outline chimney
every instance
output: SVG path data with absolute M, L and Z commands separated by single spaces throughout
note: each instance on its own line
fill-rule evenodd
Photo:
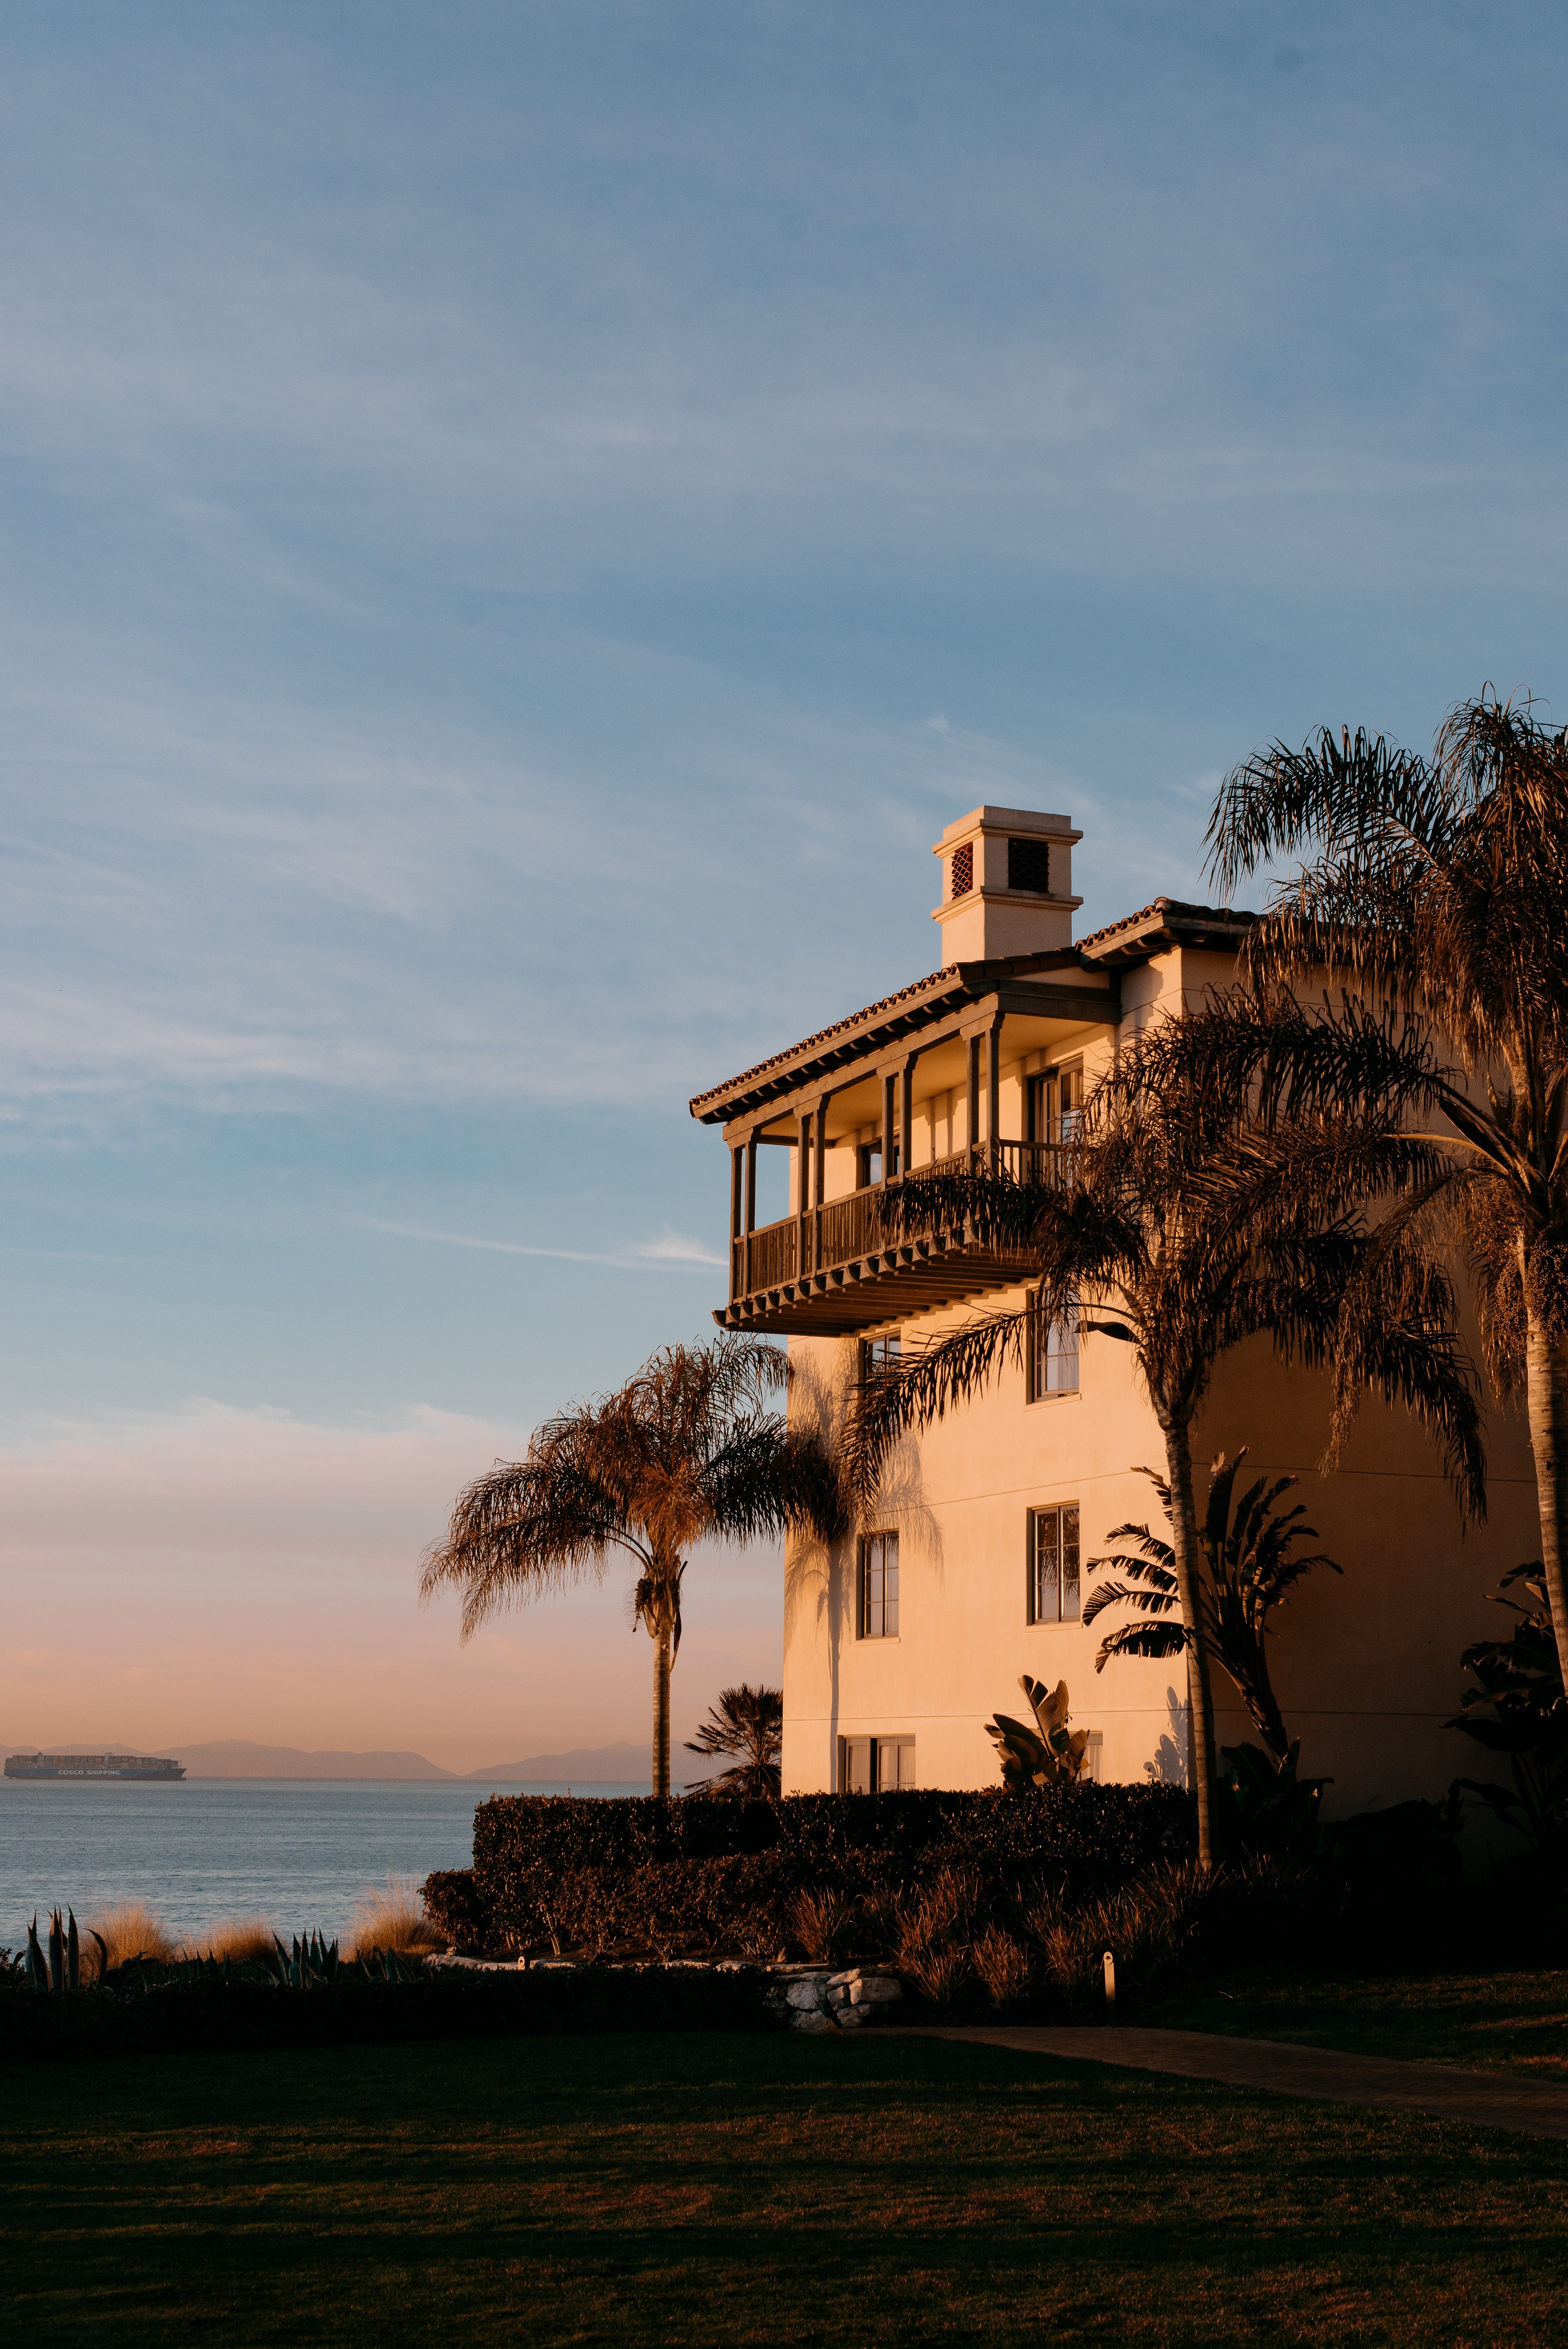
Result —
M 1072 942 L 1072 916 L 1082 901 L 1071 892 L 1071 848 L 1082 836 L 1065 815 L 980 805 L 947 826 L 933 851 L 943 862 L 943 901 L 931 916 L 941 925 L 941 965 L 991 959 L 1069 947 Z

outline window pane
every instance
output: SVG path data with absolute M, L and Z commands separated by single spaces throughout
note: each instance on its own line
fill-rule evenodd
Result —
M 865 1737 L 844 1740 L 844 1791 L 864 1794 L 872 1791 L 871 1773 L 872 1764 L 872 1742 Z
M 1078 1316 L 1077 1307 L 1072 1307 L 1063 1320 L 1051 1324 L 1045 1337 L 1044 1392 L 1052 1394 L 1077 1392 L 1078 1387 Z
M 866 1638 L 895 1637 L 899 1627 L 898 1535 L 893 1533 L 867 1536 L 861 1545 L 861 1636 Z
M 1079 1511 L 1077 1504 L 1064 1507 L 1060 1513 L 1061 1526 L 1060 1547 L 1061 1566 L 1062 1619 L 1078 1619 L 1080 1611 L 1079 1550 Z
M 1048 1509 L 1035 1512 L 1035 1621 L 1054 1622 L 1060 1618 L 1059 1597 L 1058 1522 L 1057 1510 Z

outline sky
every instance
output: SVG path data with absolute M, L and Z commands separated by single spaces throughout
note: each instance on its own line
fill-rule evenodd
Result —
M 1559 119 L 1568 23 L 1550 6 L 1250 5 L 88 5 L 9 8 L 0 68 L 0 1736 L 415 1748 L 451 1768 L 645 1733 L 652 1666 L 619 1573 L 458 1641 L 454 1606 L 417 1607 L 418 1560 L 462 1485 L 561 1404 L 616 1385 L 658 1343 L 702 1335 L 723 1292 L 727 1154 L 686 1112 L 689 1095 L 933 967 L 937 833 L 980 799 L 1070 812 L 1084 931 L 1165 893 L 1202 897 L 1202 831 L 1217 779 L 1261 741 L 1347 721 L 1424 746 L 1446 708 L 1488 681 L 1563 705 L 1567 190 Z M 725 1683 L 780 1671 L 780 1565 L 769 1549 L 693 1563 L 675 1705 L 683 1737 Z

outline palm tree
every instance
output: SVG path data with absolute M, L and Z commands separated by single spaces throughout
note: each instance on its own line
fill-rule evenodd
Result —
M 616 1393 L 573 1407 L 535 1431 L 522 1462 L 500 1462 L 459 1495 L 446 1537 L 424 1556 L 420 1597 L 427 1601 L 449 1584 L 462 1592 L 461 1637 L 465 1641 L 502 1602 L 533 1598 L 589 1575 L 602 1578 L 614 1551 L 636 1562 L 633 1624 L 645 1623 L 655 1643 L 653 1771 L 655 1795 L 667 1798 L 670 1787 L 669 1682 L 681 1635 L 681 1593 L 688 1549 L 706 1537 L 744 1542 L 805 1522 L 830 1534 L 838 1521 L 838 1495 L 830 1463 L 816 1440 L 791 1432 L 767 1402 L 788 1383 L 788 1363 L 779 1349 L 727 1335 L 705 1346 L 663 1348 Z
M 1305 1504 L 1281 1511 L 1277 1502 L 1299 1481 L 1292 1475 L 1255 1480 L 1232 1506 L 1235 1484 L 1248 1448 L 1243 1445 L 1231 1462 L 1221 1453 L 1211 1470 L 1210 1497 L 1200 1536 L 1206 1568 L 1202 1601 L 1204 1630 L 1210 1650 L 1235 1687 L 1274 1759 L 1283 1765 L 1290 1743 L 1267 1666 L 1268 1617 L 1307 1572 L 1321 1566 L 1339 1574 L 1343 1569 L 1326 1554 L 1292 1555 L 1299 1542 L 1318 1538 L 1314 1527 L 1296 1522 L 1305 1516 Z M 1084 1604 L 1082 1619 L 1086 1628 L 1110 1605 L 1130 1604 L 1136 1616 L 1106 1632 L 1096 1658 L 1097 1673 L 1111 1657 L 1128 1655 L 1164 1659 L 1186 1652 L 1190 1629 L 1178 1616 L 1172 1546 L 1142 1523 L 1112 1528 L 1110 1541 L 1133 1540 L 1135 1550 L 1089 1561 L 1090 1567 L 1123 1574 L 1127 1582 L 1100 1585 Z M 1143 1469 L 1170 1517 L 1170 1486 L 1155 1471 Z
M 744 1684 L 723 1691 L 686 1750 L 707 1756 L 739 1756 L 738 1760 L 712 1778 L 686 1788 L 689 1795 L 735 1795 L 753 1799 L 774 1797 L 780 1793 L 783 1703 L 781 1690 Z
M 1560 1648 L 1568 1637 L 1563 1549 L 1568 1535 L 1568 732 L 1542 725 L 1530 700 L 1505 703 L 1486 690 L 1443 721 L 1429 761 L 1364 731 L 1320 732 L 1296 751 L 1277 741 L 1226 776 L 1210 821 L 1211 867 L 1226 890 L 1274 858 L 1302 855 L 1299 870 L 1278 885 L 1245 946 L 1242 972 L 1260 991 L 1315 968 L 1352 991 L 1337 1016 L 1317 1023 L 1274 1065 L 1281 1096 L 1412 1119 L 1438 1111 L 1444 1172 L 1431 1191 L 1470 1260 L 1488 1368 L 1501 1394 L 1523 1385 L 1534 1461 L 1548 1608 Z
M 850 1489 L 869 1504 L 892 1444 L 966 1402 L 1048 1328 L 1080 1313 L 1079 1330 L 1129 1344 L 1164 1439 L 1177 1593 L 1191 1637 L 1188 1655 L 1201 1866 L 1212 1866 L 1215 1747 L 1191 1449 L 1191 1426 L 1221 1356 L 1263 1334 L 1284 1361 L 1333 1368 L 1336 1381 L 1330 1462 L 1365 1388 L 1403 1403 L 1441 1436 L 1464 1508 L 1485 1506 L 1478 1408 L 1454 1335 L 1455 1300 L 1448 1277 L 1417 1247 L 1398 1215 L 1368 1232 L 1360 1204 L 1427 1171 L 1420 1147 L 1387 1128 L 1302 1118 L 1265 1133 L 1253 1123 L 1252 1071 L 1229 1091 L 1210 1077 L 1216 1011 L 1158 1019 L 1088 1096 L 1078 1136 L 1053 1151 L 1048 1178 L 1020 1181 L 985 1173 L 907 1177 L 883 1210 L 895 1228 L 967 1227 L 979 1247 L 1014 1251 L 1038 1290 L 1032 1309 L 985 1314 L 863 1382 L 846 1431 L 845 1463 Z M 1183 1052 L 1199 1043 L 1204 1081 L 1183 1071 Z

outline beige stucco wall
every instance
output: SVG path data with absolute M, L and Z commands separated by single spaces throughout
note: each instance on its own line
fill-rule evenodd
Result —
M 1029 1507 L 1075 1500 L 1080 1507 L 1085 1596 L 1100 1578 L 1088 1568 L 1117 1524 L 1161 1516 L 1140 1464 L 1162 1466 L 1161 1440 L 1126 1346 L 1097 1335 L 1082 1341 L 1079 1393 L 1027 1404 L 1021 1370 L 1006 1371 L 982 1398 L 905 1445 L 892 1465 L 876 1522 L 901 1533 L 901 1632 L 895 1640 L 855 1638 L 855 1545 L 790 1544 L 786 1557 L 784 1785 L 796 1792 L 832 1786 L 841 1736 L 913 1734 L 918 1783 L 960 1787 L 996 1784 L 998 1764 L 983 1723 L 997 1708 L 1020 1713 L 1019 1673 L 1068 1682 L 1076 1725 L 1101 1733 L 1100 1775 L 1128 1782 L 1185 1769 L 1184 1687 L 1173 1665 L 1128 1660 L 1093 1670 L 1106 1624 L 1028 1626 L 1025 1606 Z M 1459 1702 L 1459 1651 L 1500 1620 L 1485 1599 L 1503 1570 L 1540 1553 L 1530 1452 L 1518 1413 L 1498 1409 L 1490 1415 L 1491 1509 L 1487 1523 L 1465 1535 L 1435 1451 L 1408 1416 L 1368 1403 L 1336 1473 L 1317 1475 L 1327 1417 L 1324 1381 L 1282 1366 L 1263 1340 L 1222 1361 L 1193 1437 L 1200 1507 L 1213 1454 L 1249 1446 L 1245 1475 L 1294 1474 L 1323 1547 L 1345 1570 L 1314 1575 L 1276 1615 L 1270 1665 L 1288 1725 L 1302 1740 L 1304 1767 L 1333 1776 L 1328 1815 L 1417 1795 L 1436 1795 L 1483 1757 L 1441 1724 Z M 830 1423 L 855 1372 L 857 1340 L 791 1338 L 795 1417 Z M 1125 977 L 1122 1037 L 1162 1007 L 1230 977 L 1223 957 L 1170 955 Z M 1022 1305 L 1022 1290 L 899 1323 L 906 1345 L 950 1329 L 965 1313 Z M 1025 1067 L 1003 1051 L 1002 1133 L 1019 1134 Z M 1215 1675 L 1222 1743 L 1253 1734 L 1222 1673 Z M 1114 1047 L 1109 1030 L 1082 1039 L 1090 1080 Z M 830 1153 L 830 1190 L 852 1186 L 851 1154 Z
M 965 1787 L 996 1783 L 998 1764 L 983 1724 L 995 1709 L 1020 1712 L 1019 1673 L 1069 1683 L 1075 1724 L 1101 1733 L 1101 1776 L 1132 1782 L 1184 1767 L 1184 1689 L 1173 1665 L 1125 1659 L 1094 1671 L 1101 1623 L 1029 1626 L 1026 1619 L 1027 1514 L 1031 1506 L 1077 1501 L 1085 1561 L 1107 1550 L 1111 1528 L 1128 1520 L 1161 1522 L 1158 1501 L 1138 1466 L 1161 1464 L 1161 1438 L 1125 1346 L 1099 1336 L 1083 1341 L 1078 1394 L 1026 1404 L 1021 1371 L 1004 1371 L 984 1397 L 902 1448 L 874 1520 L 901 1533 L 901 1631 L 896 1640 L 855 1638 L 855 1547 L 792 1542 L 786 1557 L 784 1784 L 796 1792 L 832 1786 L 839 1736 L 913 1734 L 919 1783 Z M 1369 1404 L 1336 1474 L 1316 1475 L 1327 1413 L 1322 1381 L 1282 1367 L 1261 1340 L 1222 1363 L 1194 1435 L 1201 1499 L 1213 1454 L 1248 1444 L 1245 1475 L 1295 1474 L 1322 1547 L 1346 1570 L 1315 1574 L 1275 1616 L 1270 1670 L 1305 1765 L 1333 1776 L 1329 1813 L 1441 1791 L 1481 1757 L 1440 1724 L 1458 1704 L 1460 1649 L 1498 1620 L 1485 1596 L 1506 1568 L 1538 1551 L 1528 1447 L 1512 1413 L 1492 1419 L 1490 1519 L 1465 1535 L 1432 1449 L 1408 1416 Z M 852 1371 L 854 1340 L 792 1340 L 799 1414 L 831 1409 Z M 1222 1743 L 1254 1734 L 1222 1675 L 1215 1677 Z M 951 1317 L 903 1325 L 910 1341 Z

